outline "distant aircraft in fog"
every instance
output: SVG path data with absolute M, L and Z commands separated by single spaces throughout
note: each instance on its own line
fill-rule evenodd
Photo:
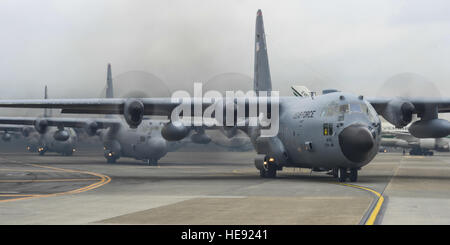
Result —
M 397 129 L 393 127 L 383 127 L 382 133 L 381 146 L 388 147 L 396 147 L 404 149 L 404 150 L 409 149 L 409 155 L 434 155 L 433 151 L 444 152 L 450 152 L 450 138 L 445 137 L 439 138 L 417 138 L 411 135 L 408 131 L 407 127 L 401 129 Z
M 15 124 L 16 132 L 20 131 L 27 141 L 27 150 L 31 152 L 37 152 L 41 155 L 43 155 L 47 152 L 54 152 L 69 156 L 73 154 L 76 150 L 76 145 L 78 140 L 76 132 L 71 128 L 65 128 L 56 122 L 61 119 L 51 117 L 47 108 L 45 109 L 42 117 L 0 117 L 0 124 Z M 45 86 L 44 99 L 48 99 L 48 95 L 47 86 Z M 2 136 L 5 137 L 6 133 Z

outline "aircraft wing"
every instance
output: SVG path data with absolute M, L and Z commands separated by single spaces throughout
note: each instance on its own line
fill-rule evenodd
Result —
M 17 125 L 0 125 L 0 131 L 21 131 L 23 128 L 23 126 Z
M 69 127 L 80 128 L 84 127 L 93 122 L 96 123 L 98 128 L 105 128 L 113 126 L 121 123 L 120 119 L 110 118 L 59 118 L 55 117 L 51 118 L 46 118 L 24 117 L 0 117 L 0 124 L 6 124 L 23 125 L 34 125 L 37 120 L 45 120 L 48 126 L 58 126 Z M 1 130 L 3 126 L 0 126 Z
M 117 99 L 109 98 L 107 99 L 52 99 L 20 100 L 2 100 L 0 103 L 0 107 L 19 108 L 55 108 L 62 109 L 61 113 L 101 114 L 123 114 L 125 104 L 128 99 Z M 145 98 L 143 99 L 137 99 L 143 103 L 145 111 L 144 112 L 145 115 L 170 115 L 172 111 L 179 103 L 171 102 L 171 98 Z
M 415 109 L 414 113 L 423 113 L 427 108 L 427 106 L 433 106 L 437 107 L 439 113 L 450 112 L 450 98 L 422 98 L 419 97 L 415 98 L 400 98 L 403 100 L 410 102 L 414 105 Z M 398 98 L 367 98 L 366 100 L 370 103 L 379 114 L 383 114 L 381 113 L 392 100 Z
M 417 138 L 413 136 L 408 132 L 390 131 L 382 131 L 382 136 L 394 136 L 395 138 L 404 140 L 408 142 L 412 142 L 417 141 Z
M 62 109 L 62 113 L 100 114 L 123 114 L 125 104 L 128 99 L 122 98 L 113 99 L 112 97 L 107 99 L 47 99 L 25 100 L 0 100 L 0 107 L 19 108 L 53 108 Z M 181 103 L 177 102 L 172 102 L 171 98 L 142 98 L 137 100 L 141 101 L 144 106 L 144 115 L 159 115 L 166 116 L 170 115 L 173 109 Z M 435 106 L 438 108 L 438 112 L 450 112 L 450 98 L 407 98 L 403 100 L 411 102 L 415 108 L 415 113 L 425 112 L 427 106 Z M 381 115 L 388 103 L 397 98 L 367 98 L 367 101 L 372 104 L 376 111 Z M 202 103 L 203 109 L 211 104 Z

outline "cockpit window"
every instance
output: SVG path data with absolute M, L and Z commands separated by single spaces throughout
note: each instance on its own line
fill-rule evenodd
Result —
M 365 112 L 362 109 L 362 104 L 358 103 L 351 103 L 350 106 L 350 111 L 353 112 Z
M 349 105 L 347 104 L 343 104 L 345 105 L 340 105 L 339 110 L 340 113 L 348 113 L 349 111 Z
M 353 102 L 349 104 L 345 104 L 339 105 L 337 102 L 333 101 L 322 111 L 321 116 L 324 117 L 328 117 L 337 115 L 341 117 L 345 114 L 354 113 L 362 113 L 367 115 L 371 121 L 374 121 L 376 117 L 376 113 L 369 103 L 368 105 L 367 102 Z
M 370 121 L 373 122 L 377 123 L 377 122 L 379 119 L 377 121 L 378 115 L 374 108 L 366 101 L 365 102 L 366 103 L 365 105 L 367 109 L 367 114 L 369 118 Z

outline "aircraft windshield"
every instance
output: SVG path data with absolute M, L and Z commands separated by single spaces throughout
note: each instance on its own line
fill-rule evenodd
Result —
M 369 118 L 370 121 L 374 121 L 376 117 L 376 114 L 370 105 L 366 104 L 366 102 L 353 102 L 349 104 L 345 104 L 339 105 L 337 102 L 333 101 L 323 110 L 321 115 L 324 117 L 329 117 L 338 115 L 341 118 L 344 114 L 355 113 L 361 113 L 366 114 Z

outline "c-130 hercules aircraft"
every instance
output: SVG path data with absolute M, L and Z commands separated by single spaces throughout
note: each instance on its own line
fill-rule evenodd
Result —
M 233 127 L 240 129 L 248 134 L 258 155 L 254 162 L 262 177 L 275 178 L 277 171 L 287 167 L 310 168 L 317 171 L 331 171 L 340 182 L 357 180 L 358 170 L 369 163 L 377 154 L 380 143 L 381 124 L 378 114 L 397 127 L 402 127 L 411 122 L 413 113 L 422 119 L 410 125 L 409 132 L 418 138 L 433 137 L 444 137 L 450 133 L 450 122 L 438 118 L 438 112 L 450 112 L 450 99 L 420 98 L 367 98 L 348 93 L 336 91 L 330 93 L 309 97 L 280 97 L 277 106 L 279 113 L 279 129 L 277 134 L 267 137 L 261 133 L 264 128 L 260 122 L 256 126 L 242 125 L 235 120 Z M 171 121 L 165 124 L 163 130 L 169 129 L 177 140 L 184 138 L 187 126 L 176 121 L 171 117 L 172 111 L 180 106 L 183 102 L 169 98 L 130 98 L 126 99 L 68 99 L 36 100 L 0 100 L 0 107 L 41 108 L 59 108 L 65 113 L 122 114 L 130 127 L 135 128 L 141 123 L 144 115 L 153 115 L 168 116 Z M 245 100 L 245 108 L 254 103 L 261 105 L 261 101 L 270 101 L 262 95 L 264 91 L 271 93 L 272 88 L 263 22 L 262 11 L 258 10 L 256 20 L 255 46 L 254 89 L 258 96 L 256 100 Z M 203 112 L 213 104 L 193 98 L 190 107 L 200 106 Z M 272 105 L 265 109 L 268 116 L 272 113 Z M 224 98 L 219 104 L 230 107 L 230 103 L 222 103 L 229 98 Z M 236 115 L 236 99 L 231 105 Z M 261 115 L 259 106 L 256 114 Z M 223 119 L 227 119 L 228 113 Z

